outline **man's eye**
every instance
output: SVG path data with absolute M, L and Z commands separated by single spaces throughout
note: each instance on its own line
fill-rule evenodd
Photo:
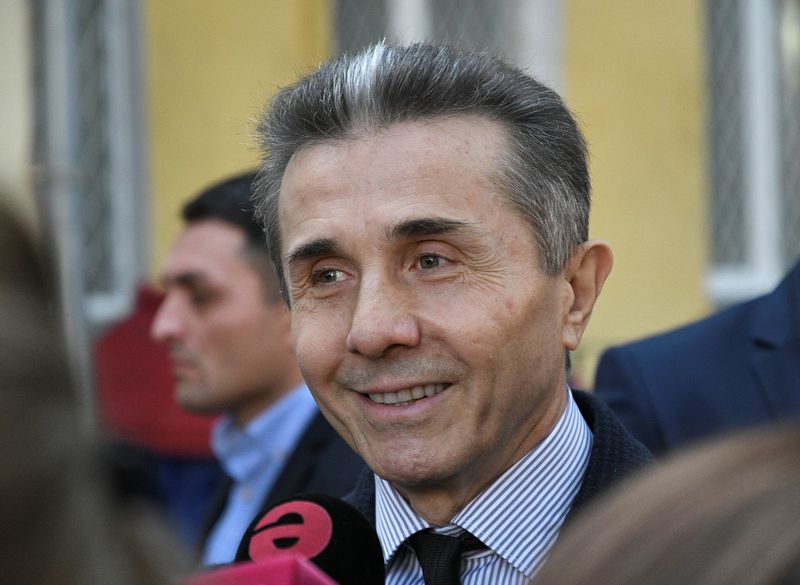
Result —
M 344 275 L 343 271 L 336 269 L 324 269 L 326 270 L 315 271 L 312 275 L 312 280 L 314 284 L 333 284 L 341 280 Z
M 418 262 L 418 267 L 424 270 L 432 269 L 436 268 L 440 266 L 442 260 L 440 256 L 435 255 L 431 254 L 427 254 L 419 257 Z
M 208 304 L 214 300 L 214 294 L 202 291 L 190 292 L 189 299 L 192 305 L 199 307 L 203 306 Z

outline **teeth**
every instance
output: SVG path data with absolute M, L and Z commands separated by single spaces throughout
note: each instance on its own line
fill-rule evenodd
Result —
M 422 386 L 416 386 L 395 392 L 377 393 L 367 395 L 374 402 L 380 404 L 405 404 L 426 397 L 431 397 L 443 391 L 449 384 L 429 384 Z

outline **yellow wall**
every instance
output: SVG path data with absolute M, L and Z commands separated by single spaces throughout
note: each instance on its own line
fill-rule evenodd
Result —
M 576 369 L 585 382 L 591 383 L 597 355 L 606 345 L 641 336 L 705 315 L 709 308 L 702 289 L 707 247 L 704 171 L 704 146 L 702 4 L 694 0 L 606 0 L 566 0 L 566 74 L 569 102 L 580 118 L 590 144 L 594 193 L 592 236 L 609 241 L 615 252 L 615 265 L 596 310 L 580 352 L 576 356 Z
M 330 54 L 330 9 L 328 0 L 152 0 L 147 5 L 145 21 L 150 149 L 151 206 L 153 233 L 153 271 L 157 268 L 180 227 L 179 210 L 184 201 L 210 182 L 256 165 L 258 155 L 251 138 L 254 122 L 275 88 L 290 82 Z

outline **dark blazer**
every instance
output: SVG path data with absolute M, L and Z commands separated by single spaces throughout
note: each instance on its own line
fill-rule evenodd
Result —
M 609 404 L 627 429 L 655 453 L 660 454 L 696 439 L 756 424 L 800 415 L 800 261 L 772 293 L 730 308 L 705 319 L 671 332 L 608 350 L 601 358 L 596 374 L 595 393 Z
M 280 501 L 301 493 L 311 493 L 342 497 L 352 489 L 358 476 L 365 465 L 363 461 L 344 441 L 319 411 L 309 424 L 269 493 L 264 495 L 262 509 L 269 508 Z M 208 517 L 203 540 L 205 541 L 224 510 L 230 486 L 230 480 L 221 488 Z
M 652 455 L 622 427 L 608 407 L 596 399 L 589 393 L 573 390 L 573 396 L 582 414 L 593 434 L 593 441 L 590 457 L 583 481 L 569 514 L 569 519 L 589 501 L 603 492 L 624 476 L 652 461 Z M 375 503 L 374 474 L 367 468 L 359 477 L 355 489 L 344 499 L 355 507 L 375 525 Z

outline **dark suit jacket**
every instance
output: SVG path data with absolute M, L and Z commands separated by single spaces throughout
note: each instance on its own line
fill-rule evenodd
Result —
M 569 517 L 591 500 L 627 474 L 647 464 L 652 460 L 652 456 L 642 444 L 637 441 L 623 428 L 609 409 L 589 393 L 573 390 L 573 396 L 582 414 L 593 434 L 593 442 L 589 461 L 580 490 L 575 499 Z M 375 502 L 374 475 L 367 468 L 359 477 L 355 488 L 345 499 L 360 511 L 371 522 L 375 525 Z
M 267 509 L 280 501 L 301 493 L 311 493 L 342 497 L 352 489 L 359 474 L 365 466 L 363 461 L 344 441 L 330 425 L 321 413 L 317 413 L 309 424 L 269 493 L 265 494 L 262 509 Z M 227 484 L 221 487 L 210 513 L 203 540 L 205 541 L 224 510 L 230 486 L 229 479 Z
M 698 438 L 756 424 L 800 415 L 800 263 L 798 263 L 779 286 L 770 294 L 730 308 L 708 318 L 668 333 L 609 350 L 602 356 L 597 371 L 595 389 L 597 396 L 607 402 L 630 432 L 658 455 Z

